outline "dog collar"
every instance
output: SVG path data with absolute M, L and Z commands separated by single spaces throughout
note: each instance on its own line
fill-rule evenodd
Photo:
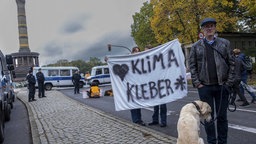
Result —
M 202 114 L 199 106 L 196 102 L 192 102 L 200 114 L 201 115 Z

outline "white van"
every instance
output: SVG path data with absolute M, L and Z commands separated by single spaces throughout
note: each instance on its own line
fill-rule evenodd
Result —
M 62 87 L 73 86 L 72 79 L 72 75 L 76 72 L 74 71 L 80 70 L 76 67 L 33 67 L 33 74 L 36 78 L 36 73 L 37 73 L 39 68 L 41 68 L 41 72 L 44 74 L 45 78 L 45 82 L 44 82 L 46 91 L 47 90 L 51 90 L 53 86 L 54 87 Z M 83 87 L 85 83 L 84 79 L 82 76 L 80 82 L 80 87 Z M 36 84 L 36 88 L 38 86 L 37 82 Z
M 91 71 L 91 75 L 88 77 L 89 83 L 90 85 L 93 81 L 94 82 L 99 85 L 102 84 L 107 84 L 111 83 L 109 71 L 109 69 L 108 65 L 104 65 L 102 66 L 97 66 L 93 67 Z

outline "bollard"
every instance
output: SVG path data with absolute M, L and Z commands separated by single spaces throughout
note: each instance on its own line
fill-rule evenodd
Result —
M 83 89 L 82 96 L 84 99 L 87 98 L 88 98 L 87 92 L 84 90 Z
M 104 96 L 103 89 L 100 89 L 100 95 L 101 97 Z

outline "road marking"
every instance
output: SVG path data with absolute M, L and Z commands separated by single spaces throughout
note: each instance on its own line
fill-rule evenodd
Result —
M 244 126 L 232 124 L 229 123 L 228 127 L 229 126 L 231 128 L 244 131 L 254 133 L 256 133 L 256 129 L 254 128 Z
M 256 113 L 256 111 L 252 110 L 244 109 L 236 109 L 240 111 L 249 112 Z
M 167 116 L 172 115 L 170 114 L 176 112 L 174 111 L 167 111 Z M 154 109 L 152 108 L 143 108 L 150 111 L 154 111 Z

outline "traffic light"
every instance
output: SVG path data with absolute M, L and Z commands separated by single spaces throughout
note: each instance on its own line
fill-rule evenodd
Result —
M 108 51 L 111 51 L 111 44 L 108 44 Z
M 13 59 L 11 55 L 6 55 L 6 63 L 9 64 L 13 64 Z

